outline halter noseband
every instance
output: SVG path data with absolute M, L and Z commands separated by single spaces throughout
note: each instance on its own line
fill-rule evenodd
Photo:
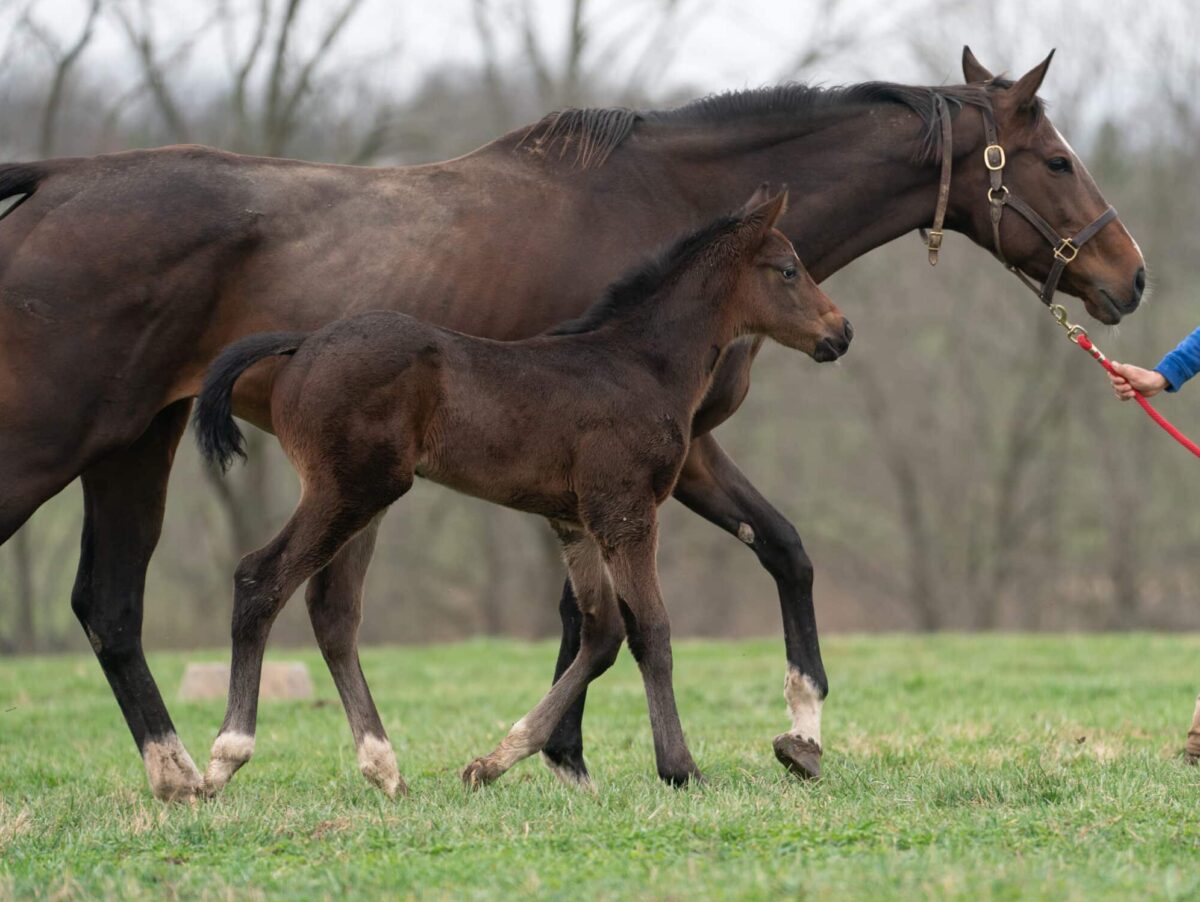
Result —
M 1115 208 L 1110 205 L 1094 220 L 1070 238 L 1062 237 L 1028 203 L 1012 194 L 1002 181 L 1006 161 L 1005 150 L 999 143 L 994 117 L 990 108 L 980 107 L 987 144 L 983 150 L 984 163 L 989 172 L 990 187 L 987 193 L 994 240 L 993 252 L 1003 265 L 1033 291 L 1045 305 L 1050 306 L 1063 270 L 1074 260 L 1082 246 L 1118 216 Z M 1053 251 L 1054 260 L 1048 275 L 1040 286 L 1006 259 L 1003 253 L 1000 232 L 1000 222 L 1005 207 L 1010 207 L 1020 214 L 1046 238 Z M 952 127 L 949 105 L 943 97 L 934 95 L 940 120 L 942 143 L 941 176 L 933 227 L 927 232 L 922 228 L 931 265 L 936 265 L 943 236 L 943 225 L 948 204 L 952 169 Z

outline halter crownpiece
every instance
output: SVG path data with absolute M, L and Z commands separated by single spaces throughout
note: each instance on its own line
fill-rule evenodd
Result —
M 1095 219 L 1072 237 L 1063 237 L 1025 201 L 1011 193 L 1002 179 L 1007 160 L 1005 150 L 1000 143 L 992 110 L 980 107 L 987 144 L 983 151 L 984 164 L 989 173 L 990 186 L 987 192 L 993 232 L 993 253 L 1009 271 L 1015 275 L 1049 307 L 1064 269 L 1075 259 L 1083 245 L 1118 217 L 1115 208 L 1110 205 Z M 1006 207 L 1010 207 L 1020 214 L 1048 240 L 1054 256 L 1049 274 L 1040 286 L 1003 255 L 1000 231 L 1001 218 Z M 943 235 L 943 225 L 948 205 L 952 168 L 952 125 L 948 103 L 941 96 L 935 96 L 935 104 L 941 122 L 942 152 L 940 183 L 932 230 L 920 230 L 925 240 L 931 265 L 936 265 Z

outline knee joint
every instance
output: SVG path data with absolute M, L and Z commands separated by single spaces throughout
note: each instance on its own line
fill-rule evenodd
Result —
M 758 536 L 754 547 L 765 567 L 778 579 L 787 579 L 809 586 L 813 583 L 814 571 L 813 564 L 799 536 L 790 525 L 776 537 L 768 537 Z

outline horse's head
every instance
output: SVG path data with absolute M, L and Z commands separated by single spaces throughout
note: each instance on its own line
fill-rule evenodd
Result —
M 784 345 L 804 352 L 820 363 L 835 360 L 847 352 L 853 333 L 852 327 L 830 298 L 821 290 L 800 261 L 791 242 L 775 226 L 788 207 L 786 189 L 771 197 L 763 185 L 743 207 L 738 232 L 738 247 L 745 265 L 735 287 L 741 331 L 768 336 Z
M 1050 274 L 1056 260 L 1054 241 L 1034 221 L 1039 216 L 1060 239 L 1077 236 L 1095 222 L 1100 229 L 1078 247 L 1059 244 L 1063 265 L 1058 287 L 1082 300 L 1090 315 L 1107 324 L 1115 324 L 1138 307 L 1146 283 L 1145 262 L 1137 245 L 1119 220 L 1097 222 L 1109 206 L 1085 166 L 1049 119 L 1037 95 L 1054 53 L 1015 82 L 990 74 L 966 46 L 963 51 L 963 70 L 967 83 L 982 83 L 987 91 L 999 151 L 988 147 L 987 111 L 959 116 L 959 122 L 979 121 L 979 129 L 969 129 L 973 146 L 962 156 L 964 136 L 956 126 L 954 180 L 950 214 L 958 227 L 979 243 L 1001 253 L 1009 264 L 1042 283 Z M 1000 209 L 999 231 L 1000 247 L 996 248 L 993 214 Z M 1019 208 L 1022 203 L 1033 212 L 1033 218 Z M 1002 198 L 1011 202 L 998 205 L 990 201 Z

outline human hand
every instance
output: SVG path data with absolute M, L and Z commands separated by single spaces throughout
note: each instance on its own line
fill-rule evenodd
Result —
M 1153 397 L 1168 387 L 1167 380 L 1160 373 L 1129 364 L 1122 364 L 1112 360 L 1112 366 L 1115 372 L 1108 374 L 1117 398 L 1123 401 L 1131 400 L 1137 392 L 1146 397 Z

